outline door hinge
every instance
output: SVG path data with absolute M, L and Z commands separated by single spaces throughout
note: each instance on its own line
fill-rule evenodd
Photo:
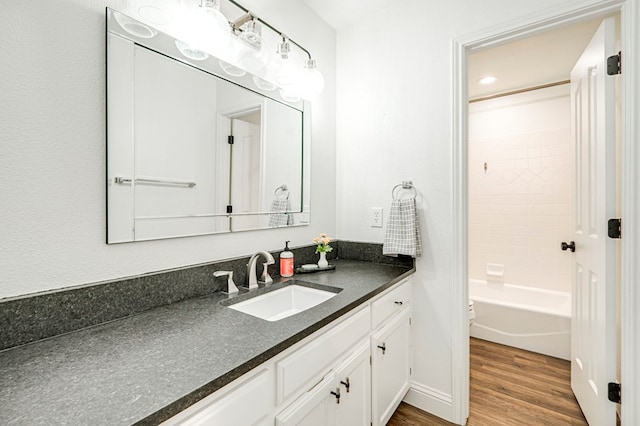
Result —
M 370 365 L 372 365 L 372 356 L 370 356 Z
M 609 401 L 616 403 L 620 403 L 621 401 L 621 384 L 613 382 L 609 382 L 608 385 L 608 397 Z
M 228 144 L 233 145 L 234 143 L 234 137 L 233 135 L 229 135 L 228 138 Z
M 412 320 L 410 316 L 409 318 L 409 324 L 411 327 L 412 324 Z
M 226 210 L 227 214 L 229 214 L 233 213 L 233 210 L 232 205 L 227 205 Z
M 618 218 L 608 219 L 608 237 L 613 239 L 617 239 L 621 238 L 621 219 Z
M 614 55 L 607 58 L 607 74 L 610 75 L 616 75 L 621 74 L 621 52 L 620 52 L 616 55 Z
M 412 375 L 412 368 L 408 369 L 410 370 L 409 374 Z

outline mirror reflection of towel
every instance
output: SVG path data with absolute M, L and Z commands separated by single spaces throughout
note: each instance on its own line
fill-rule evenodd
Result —
M 293 224 L 293 218 L 291 213 L 288 213 L 291 209 L 290 203 L 288 199 L 280 199 L 276 197 L 272 202 L 270 219 L 269 222 L 269 226 L 271 227 L 288 226 Z
M 408 199 L 393 200 L 391 205 L 383 247 L 383 255 L 396 257 L 399 255 L 407 255 L 416 258 L 422 254 L 420 233 L 415 198 Z

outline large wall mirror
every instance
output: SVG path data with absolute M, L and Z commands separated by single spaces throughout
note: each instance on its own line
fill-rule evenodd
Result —
M 297 100 L 284 98 L 264 81 L 239 69 L 223 70 L 228 65 L 214 57 L 185 49 L 177 39 L 107 8 L 107 243 L 116 243 L 309 224 L 309 103 Z

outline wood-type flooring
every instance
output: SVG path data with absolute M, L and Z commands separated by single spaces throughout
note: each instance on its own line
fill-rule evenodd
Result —
M 567 361 L 478 339 L 472 338 L 470 349 L 470 413 L 467 426 L 573 426 L 588 425 L 570 388 L 570 363 Z M 406 426 L 410 425 L 431 426 L 448 426 L 453 424 L 402 402 L 390 420 L 387 426 Z

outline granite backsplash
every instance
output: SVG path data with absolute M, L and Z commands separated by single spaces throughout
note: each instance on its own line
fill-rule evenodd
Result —
M 249 256 L 157 272 L 105 282 L 96 283 L 0 300 L 0 350 L 2 350 L 140 313 L 154 308 L 205 295 L 223 289 L 226 283 L 226 277 L 214 278 L 212 273 L 219 270 L 233 270 L 235 283 L 240 287 L 245 284 L 246 268 Z M 337 258 L 413 267 L 413 258 L 402 256 L 395 258 L 382 255 L 382 244 L 342 241 L 334 241 L 331 246 L 335 249 L 327 255 L 329 261 Z M 291 248 L 294 254 L 296 266 L 317 262 L 318 257 L 315 253 L 315 245 Z M 272 251 L 277 263 L 270 266 L 269 272 L 273 277 L 278 277 L 278 257 L 281 251 Z

